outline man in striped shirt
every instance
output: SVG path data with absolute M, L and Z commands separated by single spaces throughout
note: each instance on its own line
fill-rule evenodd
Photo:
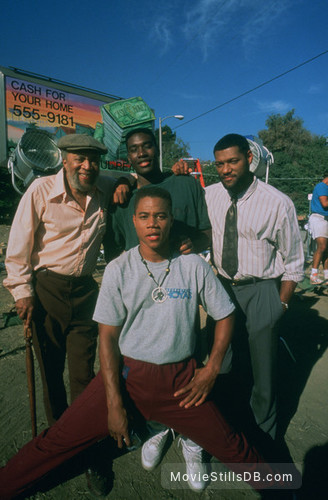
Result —
M 247 331 L 253 382 L 250 403 L 256 422 L 260 429 L 275 439 L 277 427 L 276 394 L 277 356 L 278 336 L 274 325 L 287 309 L 297 283 L 303 279 L 303 267 L 304 259 L 301 239 L 294 205 L 288 197 L 273 187 L 257 179 L 249 170 L 253 156 L 246 138 L 237 134 L 229 134 L 220 139 L 214 148 L 214 153 L 217 171 L 221 182 L 210 186 L 206 190 L 206 200 L 213 233 L 213 259 L 220 278 L 236 304 L 244 320 Z M 222 263 L 226 213 L 232 203 L 232 198 L 236 198 L 236 211 L 237 219 L 235 269 L 230 276 Z

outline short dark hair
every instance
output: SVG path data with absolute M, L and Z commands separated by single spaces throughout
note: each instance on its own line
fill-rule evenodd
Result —
M 167 202 L 170 214 L 172 214 L 172 199 L 170 193 L 166 190 L 160 187 L 149 185 L 150 186 L 145 186 L 139 189 L 136 194 L 134 202 L 134 213 L 136 213 L 137 206 L 142 199 L 146 197 L 157 198 L 161 198 Z
M 250 149 L 250 145 L 246 138 L 246 137 L 243 136 L 238 134 L 231 133 L 226 135 L 219 140 L 214 147 L 213 153 L 215 154 L 216 151 L 219 151 L 227 149 L 235 146 L 239 147 L 240 152 L 244 153 L 246 155 L 247 153 Z
M 156 138 L 152 130 L 148 128 L 144 127 L 140 127 L 140 128 L 133 129 L 127 133 L 126 137 L 125 138 L 125 143 L 127 147 L 128 141 L 133 135 L 142 133 L 151 137 L 154 144 L 157 148 L 157 143 Z

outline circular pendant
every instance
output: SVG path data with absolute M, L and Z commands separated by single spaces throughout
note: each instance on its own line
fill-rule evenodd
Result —
M 165 301 L 166 300 L 168 296 L 166 290 L 160 286 L 159 286 L 152 291 L 152 297 L 153 301 L 157 303 L 161 303 Z

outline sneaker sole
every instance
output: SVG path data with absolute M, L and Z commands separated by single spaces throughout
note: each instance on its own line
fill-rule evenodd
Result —
M 141 464 L 144 470 L 149 471 L 153 471 L 160 463 L 162 459 L 162 456 L 159 461 L 154 464 L 156 465 L 147 465 L 147 463 L 145 463 L 142 452 L 141 453 Z
M 195 492 L 197 493 L 201 493 L 205 490 L 207 485 L 205 485 L 201 488 L 197 488 L 188 481 L 187 482 L 187 483 L 190 489 Z
M 149 466 L 144 463 L 141 457 L 141 464 L 144 470 L 148 471 L 152 471 L 156 469 L 156 468 L 159 464 L 160 462 L 155 465 L 151 465 Z

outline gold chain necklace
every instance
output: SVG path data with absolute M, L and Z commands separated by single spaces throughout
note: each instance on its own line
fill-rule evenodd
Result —
M 152 294 L 152 300 L 157 303 L 161 303 L 165 301 L 166 300 L 168 296 L 166 290 L 162 286 L 166 278 L 170 271 L 171 257 L 170 257 L 168 261 L 168 265 L 165 271 L 165 274 L 161 282 L 162 283 L 158 283 L 154 277 L 147 264 L 147 263 L 140 253 L 140 247 L 138 247 L 139 254 L 142 262 L 145 266 L 146 267 L 148 276 L 152 279 L 157 286 L 153 289 Z

